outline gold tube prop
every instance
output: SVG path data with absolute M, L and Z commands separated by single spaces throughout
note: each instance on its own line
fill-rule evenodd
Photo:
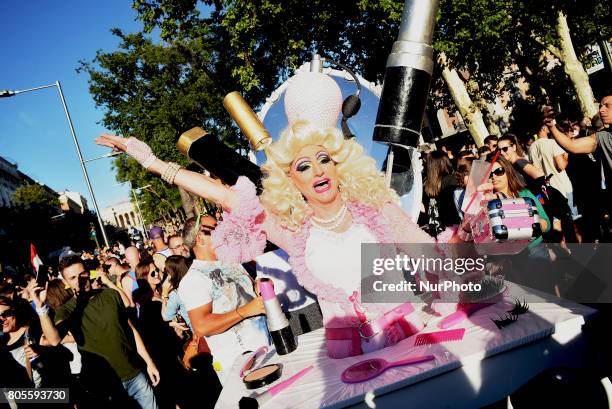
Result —
M 235 91 L 226 95 L 223 100 L 224 107 L 249 141 L 254 150 L 259 151 L 272 142 L 272 138 L 262 123 L 249 105 L 240 94 L 239 92 Z

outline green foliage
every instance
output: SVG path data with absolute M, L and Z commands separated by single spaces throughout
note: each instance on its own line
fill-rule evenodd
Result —
M 32 208 L 35 209 L 40 209 L 49 212 L 58 211 L 60 204 L 58 198 L 39 184 L 33 184 L 31 185 L 26 185 L 19 188 L 13 193 L 12 198 L 16 205 L 28 209 Z
M 99 51 L 93 62 L 82 62 L 79 71 L 89 74 L 90 91 L 97 105 L 106 108 L 103 122 L 106 127 L 124 135 L 131 135 L 147 142 L 158 157 L 186 165 L 186 161 L 175 147 L 181 133 L 195 126 L 201 126 L 227 140 L 230 145 L 237 146 L 240 141 L 226 130 L 231 129 L 230 121 L 220 103 L 221 97 L 217 84 L 207 76 L 204 65 L 213 53 L 200 41 L 191 41 L 188 47 L 178 42 L 173 45 L 163 45 L 155 44 L 141 33 L 126 34 L 115 28 L 114 32 L 122 41 L 118 51 L 107 53 Z M 164 215 L 180 206 L 180 197 L 177 191 L 146 171 L 134 161 L 125 157 L 118 157 L 114 162 L 118 181 L 129 182 L 135 188 L 150 185 L 165 201 L 160 200 L 147 191 L 140 192 L 143 215 L 149 222 L 160 219 L 159 210 Z
M 195 125 L 216 133 L 228 145 L 238 148 L 246 144 L 221 105 L 222 95 L 238 89 L 255 109 L 262 104 L 267 96 L 315 51 L 347 64 L 371 81 L 383 81 L 387 56 L 398 33 L 404 2 L 399 0 L 359 0 L 348 2 L 321 0 L 302 1 L 298 0 L 133 0 L 132 4 L 145 28 L 143 33 L 125 34 L 118 29 L 112 31 L 122 40 L 119 49 L 113 52 L 99 51 L 94 61 L 81 63 L 80 70 L 90 75 L 90 90 L 97 105 L 105 108 L 104 125 L 118 133 L 135 136 L 149 143 L 159 158 L 185 163 L 175 146 L 178 135 Z M 505 91 L 514 91 L 514 85 L 520 76 L 525 76 L 531 85 L 529 92 L 537 99 L 544 88 L 551 99 L 571 102 L 573 94 L 561 66 L 547 71 L 543 51 L 549 46 L 557 46 L 556 21 L 558 9 L 567 12 L 577 49 L 596 40 L 597 34 L 610 37 L 610 25 L 605 23 L 610 14 L 609 2 L 598 0 L 573 1 L 567 0 L 441 0 L 434 39 L 435 54 L 445 53 L 452 68 L 457 68 L 470 82 L 469 91 L 475 101 L 490 101 Z M 153 184 L 159 196 L 178 208 L 178 193 L 144 171 L 131 160 L 120 158 L 115 161 L 119 181 L 131 181 L 134 187 Z M 436 106 L 452 106 L 440 74 L 440 66 L 435 67 L 432 89 Z M 159 216 L 152 193 L 142 192 L 143 212 L 148 220 Z M 158 32 L 162 41 L 156 44 L 148 37 Z M 156 205 L 163 207 L 165 202 L 158 198 Z
M 572 88 L 560 64 L 551 69 L 549 59 L 542 57 L 549 46 L 558 47 L 559 41 L 556 30 L 558 10 L 567 13 L 575 49 L 579 55 L 587 44 L 595 42 L 600 35 L 607 39 L 612 33 L 610 26 L 606 21 L 611 17 L 610 2 L 599 0 L 587 0 L 578 2 L 574 0 L 441 0 L 434 47 L 437 52 L 444 52 L 448 58 L 452 67 L 465 70 L 470 73 L 470 79 L 478 83 L 478 88 L 470 90 L 473 96 L 491 101 L 503 91 L 511 91 L 520 76 L 524 76 L 530 85 L 529 93 L 535 100 L 547 99 L 568 104 L 575 98 Z M 443 89 L 438 76 L 438 82 L 434 88 Z M 519 71 L 512 71 L 515 66 Z
M 340 2 L 327 1 L 237 0 L 215 1 L 175 0 L 135 0 L 133 4 L 148 31 L 159 28 L 165 41 L 201 38 L 203 31 L 215 32 L 216 50 L 224 50 L 217 68 L 228 74 L 249 97 L 255 106 L 288 74 L 286 67 L 294 68 L 309 57 L 309 53 L 314 50 L 341 60 L 356 69 L 367 79 L 380 82 L 383 78 L 386 58 L 397 35 L 404 2 L 395 0 Z M 451 67 L 470 74 L 470 79 L 477 85 L 469 91 L 476 100 L 492 100 L 504 91 L 513 91 L 514 84 L 521 75 L 528 77 L 534 98 L 540 98 L 543 87 L 555 99 L 573 99 L 564 72 L 558 67 L 552 71 L 546 68 L 548 62 L 540 57 L 548 45 L 558 46 L 556 30 L 557 10 L 563 10 L 568 14 L 574 42 L 578 52 L 599 37 L 609 38 L 612 34 L 610 2 L 599 0 L 544 0 L 538 1 L 516 0 L 441 0 L 437 21 L 434 48 L 437 53 L 445 52 Z M 432 89 L 439 106 L 449 106 L 446 90 L 437 66 Z M 199 10 L 211 11 L 209 16 L 202 17 Z M 514 63 L 521 72 L 510 70 Z
M 287 68 L 295 68 L 308 59 L 312 50 L 339 59 L 352 66 L 370 80 L 382 80 L 387 56 L 397 33 L 404 2 L 395 0 L 340 2 L 317 0 L 307 2 L 299 1 L 267 0 L 250 1 L 244 0 L 201 2 L 210 15 L 203 17 L 192 0 L 168 0 L 150 1 L 136 0 L 133 4 L 148 32 L 159 27 L 163 40 L 170 42 L 201 39 L 204 33 L 206 42 L 219 52 L 216 62 L 218 71 L 231 78 L 239 88 L 247 93 L 250 102 L 257 106 L 270 91 L 290 74 Z

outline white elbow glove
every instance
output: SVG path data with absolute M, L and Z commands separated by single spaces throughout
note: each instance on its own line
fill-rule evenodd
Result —
M 129 137 L 126 142 L 126 153 L 133 158 L 140 164 L 147 169 L 150 167 L 157 158 L 153 153 L 150 147 L 145 143 L 133 137 Z

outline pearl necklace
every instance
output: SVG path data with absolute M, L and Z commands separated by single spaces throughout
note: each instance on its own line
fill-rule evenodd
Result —
M 322 219 L 312 215 L 311 218 L 314 224 L 319 227 L 328 230 L 333 230 L 337 228 L 343 221 L 346 215 L 347 209 L 346 204 L 343 204 L 341 208 L 336 215 L 329 219 Z

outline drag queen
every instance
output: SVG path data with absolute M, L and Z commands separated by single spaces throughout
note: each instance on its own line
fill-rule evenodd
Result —
M 308 104 L 308 108 L 291 108 L 291 89 L 287 91 L 285 106 L 289 124 L 278 140 L 266 148 L 267 161 L 264 166 L 263 193 L 258 197 L 253 183 L 243 176 L 230 188 L 206 176 L 157 159 L 146 144 L 134 138 L 101 135 L 96 143 L 126 152 L 151 172 L 208 200 L 214 201 L 224 208 L 223 220 L 212 235 L 219 260 L 238 262 L 248 261 L 263 253 L 267 239 L 289 253 L 292 270 L 301 285 L 317 296 L 322 310 L 326 334 L 328 355 L 335 358 L 357 355 L 391 345 L 421 330 L 424 326 L 411 303 L 397 304 L 360 303 L 361 243 L 436 243 L 433 239 L 412 222 L 397 204 L 398 196 L 386 185 L 383 175 L 376 169 L 375 162 L 354 139 L 344 139 L 342 132 L 336 126 L 341 103 L 340 91 L 334 80 L 322 74 L 309 73 L 320 77 L 304 79 L 299 100 L 308 100 L 304 93 L 317 88 L 319 96 L 332 104 Z

